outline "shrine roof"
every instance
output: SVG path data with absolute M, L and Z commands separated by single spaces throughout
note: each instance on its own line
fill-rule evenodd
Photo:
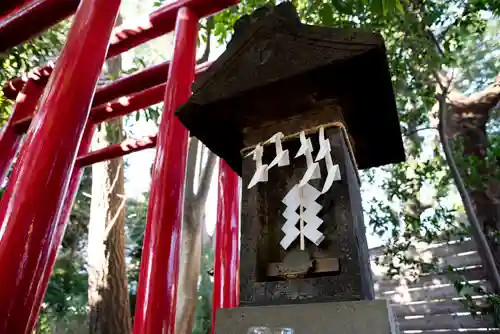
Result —
M 241 150 L 244 146 L 244 130 L 249 127 L 257 129 L 264 124 L 285 119 L 306 113 L 319 103 L 326 101 L 335 101 L 342 109 L 348 132 L 354 138 L 356 159 L 360 169 L 400 162 L 405 158 L 395 101 L 383 40 L 379 34 L 353 29 L 330 28 L 302 24 L 292 4 L 286 2 L 274 7 L 265 7 L 258 9 L 251 15 L 240 18 L 234 26 L 235 32 L 225 51 L 208 70 L 201 74 L 193 86 L 193 95 L 176 113 L 180 121 L 211 150 L 225 160 L 241 176 Z

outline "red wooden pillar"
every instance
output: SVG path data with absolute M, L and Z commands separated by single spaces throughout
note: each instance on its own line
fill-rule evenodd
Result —
M 96 84 L 107 52 L 109 37 L 117 16 L 120 0 L 82 0 L 68 35 L 67 41 L 40 102 L 38 110 L 28 132 L 8 185 L 0 203 L 0 267 L 2 271 L 0 278 L 0 333 L 31 333 L 30 320 L 37 312 L 41 305 L 32 303 L 37 290 L 47 288 L 40 284 L 46 270 L 50 271 L 49 264 L 50 249 L 54 246 L 54 237 L 73 169 L 77 151 L 88 116 Z
M 33 115 L 35 109 L 39 99 L 43 91 L 43 86 L 37 84 L 35 80 L 30 78 L 26 83 L 22 91 L 18 95 L 16 99 L 16 104 L 9 120 L 0 133 L 0 184 L 2 183 L 19 148 L 21 141 L 22 134 L 17 132 L 14 127 L 15 122 L 25 117 Z
M 41 282 L 34 298 L 34 305 L 40 305 L 43 301 L 46 292 L 46 288 L 50 279 L 52 273 L 51 269 L 55 263 L 59 247 L 62 241 L 67 224 L 68 223 L 75 197 L 79 188 L 81 178 L 83 173 L 83 169 L 81 166 L 75 165 L 71 176 L 69 185 L 60 216 L 57 223 L 52 244 L 51 245 L 48 256 L 48 263 L 47 268 L 50 270 L 45 270 Z M 87 154 L 91 145 L 93 135 L 95 131 L 95 126 L 92 124 L 87 124 L 78 152 L 78 156 Z M 28 328 L 34 328 L 38 320 L 38 310 L 35 310 L 32 314 L 29 320 Z
M 216 231 L 215 235 L 216 239 L 216 243 L 214 259 L 214 277 L 213 292 L 212 323 L 212 333 L 215 329 L 215 317 L 217 308 L 233 308 L 239 306 L 239 235 L 240 229 L 239 222 L 240 218 L 239 205 L 239 177 L 227 164 L 224 160 L 220 159 L 219 165 L 218 188 L 218 201 Z
M 165 90 L 164 109 L 157 140 L 157 150 L 153 168 L 151 189 L 142 257 L 134 323 L 134 334 L 174 333 L 176 313 L 176 301 L 179 266 L 179 254 L 183 209 L 184 186 L 187 150 L 188 132 L 175 116 L 174 111 L 190 97 L 194 74 L 198 18 L 196 14 L 186 6 L 179 10 L 177 17 L 174 53 Z

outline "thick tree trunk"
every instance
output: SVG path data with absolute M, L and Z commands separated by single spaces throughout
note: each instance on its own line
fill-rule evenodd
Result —
M 190 218 L 194 224 L 184 224 L 182 235 L 181 260 L 178 295 L 178 309 L 176 324 L 176 333 L 191 333 L 194 324 L 197 299 L 198 283 L 198 279 L 200 275 L 202 254 L 201 239 L 201 235 L 202 225 L 196 211 L 187 213 L 183 216 L 193 216 Z
M 131 332 L 131 323 L 125 257 L 125 245 L 124 228 L 125 216 L 124 205 L 125 201 L 124 192 L 124 168 L 123 159 L 121 158 L 93 165 L 92 199 L 89 226 L 88 254 L 89 260 L 89 293 L 90 320 L 89 333 L 124 334 Z M 115 139 L 120 139 L 123 130 L 121 120 L 114 120 L 101 127 L 94 137 L 94 149 L 112 144 L 115 140 L 110 140 L 110 135 L 114 134 Z
M 110 334 L 126 334 L 131 333 L 131 320 L 125 258 L 125 237 L 124 233 L 125 215 L 124 170 L 124 163 L 123 158 L 119 158 L 93 165 L 92 170 L 92 196 L 89 226 L 88 243 L 89 286 L 88 293 L 90 313 L 89 333 Z M 93 139 L 92 149 L 96 150 L 112 144 L 121 142 L 124 138 L 123 133 L 123 120 L 119 118 L 107 122 L 99 127 Z M 121 58 L 117 57 L 107 62 L 108 72 L 112 78 L 116 78 L 121 70 Z M 118 19 L 117 24 L 122 20 Z
M 128 289 L 127 270 L 125 259 L 125 234 L 124 227 L 125 222 L 124 169 L 124 163 L 123 158 L 119 159 L 115 159 L 109 162 L 108 177 L 115 175 L 116 180 L 116 185 L 111 189 L 107 229 L 109 233 L 105 235 L 106 257 L 108 265 L 108 269 L 107 284 L 108 288 L 104 297 L 105 309 L 107 313 L 107 322 L 108 328 L 107 333 L 121 333 L 126 334 L 131 332 L 131 320 Z M 115 129 L 121 135 L 123 130 L 121 120 L 116 120 L 120 122 Z
M 464 96 L 452 90 L 447 99 L 449 107 L 447 135 L 453 140 L 455 153 L 457 162 L 465 158 L 465 163 L 458 163 L 458 167 L 463 178 L 474 206 L 474 210 L 488 240 L 496 259 L 497 265 L 500 271 L 500 247 L 496 234 L 500 229 L 500 181 L 497 177 L 499 172 L 494 172 L 498 165 L 487 161 L 488 140 L 486 129 L 486 125 L 489 120 L 491 110 L 500 102 L 500 76 L 498 76 L 495 83 L 484 90 L 469 97 Z M 470 163 L 470 159 L 474 159 L 475 163 Z
M 202 144 L 195 138 L 191 138 L 189 145 L 187 169 L 186 174 L 186 183 L 184 209 L 184 216 L 182 237 L 181 258 L 178 293 L 178 304 L 176 322 L 176 334 L 182 334 L 191 333 L 193 328 L 194 323 L 198 292 L 198 283 L 200 275 L 202 255 L 202 239 L 208 240 L 204 236 L 205 225 L 204 222 L 204 209 L 212 176 L 216 161 L 216 156 L 211 152 L 206 150 L 208 155 L 206 164 L 199 176 L 199 186 L 196 194 L 194 191 L 194 180 L 197 173 L 196 164 L 198 158 L 198 146 Z

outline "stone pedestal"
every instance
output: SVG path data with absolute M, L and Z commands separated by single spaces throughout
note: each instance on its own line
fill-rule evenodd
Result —
M 383 300 L 319 303 L 271 306 L 243 307 L 232 309 L 218 309 L 216 316 L 217 321 L 215 330 L 215 334 L 246 334 L 249 328 L 253 326 L 282 327 L 294 328 L 295 334 L 399 334 L 397 326 L 387 301 Z

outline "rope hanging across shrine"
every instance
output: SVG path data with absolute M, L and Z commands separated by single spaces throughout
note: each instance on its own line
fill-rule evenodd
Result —
M 280 140 L 283 142 L 288 141 L 299 137 L 301 132 L 303 132 L 307 135 L 313 134 L 318 132 L 322 128 L 327 129 L 332 127 L 336 127 L 340 128 L 344 136 L 347 146 L 350 158 L 353 162 L 356 175 L 359 184 L 361 184 L 357 162 L 356 160 L 352 143 L 353 141 L 350 137 L 348 133 L 345 124 L 342 122 L 336 121 L 328 123 L 315 126 L 292 134 L 286 135 Z M 253 145 L 243 148 L 240 152 L 243 157 L 255 149 L 258 145 Z M 266 146 L 272 144 L 269 142 L 260 143 L 261 146 Z

